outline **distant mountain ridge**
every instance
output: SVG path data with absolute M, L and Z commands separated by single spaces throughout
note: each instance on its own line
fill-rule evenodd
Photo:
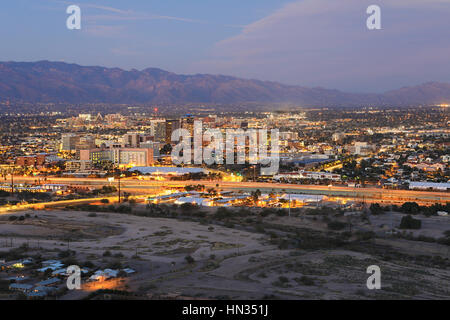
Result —
M 133 69 L 128 71 L 117 68 L 109 68 L 94 66 L 83 66 L 61 62 L 40 61 L 36 62 L 0 62 L 0 101 L 10 100 L 32 102 L 83 103 L 144 103 L 159 104 L 196 103 L 227 104 L 251 102 L 271 103 L 293 103 L 306 106 L 384 105 L 402 105 L 437 104 L 450 101 L 450 83 L 429 82 L 421 85 L 394 90 L 381 94 L 356 94 L 321 88 L 310 88 L 299 86 L 286 85 L 274 82 L 244 79 L 230 76 L 201 74 L 189 75 L 180 75 L 155 68 L 148 68 L 141 71 Z

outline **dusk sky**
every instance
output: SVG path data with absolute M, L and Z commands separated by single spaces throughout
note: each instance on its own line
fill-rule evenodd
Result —
M 172 0 L 132 1 L 105 0 L 71 1 L 41 0 L 1 0 L 0 11 L 1 61 L 32 61 L 43 60 L 62 61 L 84 65 L 98 65 L 125 69 L 155 67 L 177 73 L 202 73 L 223 74 L 311 87 L 317 86 L 354 92 L 378 92 L 430 81 L 450 82 L 450 0 L 296 0 L 196 0 L 190 1 Z M 82 30 L 68 30 L 66 26 L 66 8 L 71 4 L 80 5 L 82 12 Z M 380 5 L 382 30 L 368 30 L 366 26 L 366 8 L 373 4 Z

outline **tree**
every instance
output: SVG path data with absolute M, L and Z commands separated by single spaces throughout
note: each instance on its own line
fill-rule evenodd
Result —
M 421 227 L 421 220 L 417 219 L 414 219 L 411 215 L 407 215 L 402 218 L 399 228 L 402 229 L 420 229 Z
M 160 149 L 160 154 L 167 155 L 171 153 L 172 152 L 172 148 L 171 144 L 167 144 L 163 146 L 164 147 Z
M 415 202 L 406 202 L 401 206 L 400 210 L 405 213 L 412 214 L 418 214 L 420 211 L 420 206 Z
M 196 207 L 196 206 L 191 203 L 184 203 L 180 205 L 180 207 L 181 211 L 185 214 L 188 214 L 192 212 Z
M 259 199 L 260 195 L 261 197 L 261 192 L 258 188 L 257 190 L 251 193 L 252 198 L 254 203 L 257 203 Z
M 382 214 L 384 213 L 384 209 L 377 203 L 375 203 L 370 205 L 370 211 L 372 215 L 377 215 Z

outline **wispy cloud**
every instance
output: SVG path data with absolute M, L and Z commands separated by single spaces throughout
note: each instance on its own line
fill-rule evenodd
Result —
M 234 36 L 216 43 L 211 50 L 209 58 L 192 65 L 191 69 L 209 73 L 221 73 L 312 86 L 323 86 L 349 90 L 382 90 L 402 84 L 412 84 L 430 80 L 449 81 L 450 67 L 446 55 L 450 49 L 449 37 L 450 33 L 448 18 L 450 11 L 450 0 L 377 0 L 382 9 L 382 30 L 368 31 L 366 27 L 366 8 L 374 2 L 370 0 L 298 0 L 284 6 L 267 16 L 246 26 Z
M 82 31 L 89 35 L 93 36 L 104 37 L 116 37 L 122 35 L 123 31 L 125 30 L 125 26 L 120 26 L 100 25 L 90 24 L 83 28 L 82 27 Z
M 166 16 L 150 14 L 144 14 L 146 15 L 140 14 L 131 13 L 124 15 L 110 15 L 106 14 L 94 15 L 89 15 L 85 16 L 86 21 L 94 22 L 103 21 L 129 21 L 150 20 L 170 20 L 183 22 L 194 23 L 207 23 L 204 21 L 170 16 Z
M 205 23 L 205 21 L 202 21 L 188 18 L 171 16 L 167 15 L 149 14 L 144 14 L 138 13 L 132 10 L 126 10 L 113 7 L 109 6 L 104 6 L 90 3 L 78 2 L 72 2 L 61 0 L 51 0 L 54 2 L 69 5 L 75 4 L 80 6 L 80 8 L 87 8 L 96 9 L 102 11 L 104 11 L 115 14 L 88 15 L 85 15 L 84 18 L 88 21 L 100 21 L 98 20 L 107 21 L 125 21 L 148 20 L 170 20 L 191 23 Z

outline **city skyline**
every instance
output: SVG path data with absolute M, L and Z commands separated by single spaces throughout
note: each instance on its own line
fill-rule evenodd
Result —
M 142 300 L 146 309 L 171 318 L 277 318 L 290 307 L 305 306 L 312 300 L 450 300 L 450 258 L 450 41 L 450 0 L 270 0 L 226 1 L 12 0 L 3 2 L 0 11 L 0 173 L 0 301 L 50 300 L 55 301 Z M 304 300 L 293 304 L 286 300 Z

